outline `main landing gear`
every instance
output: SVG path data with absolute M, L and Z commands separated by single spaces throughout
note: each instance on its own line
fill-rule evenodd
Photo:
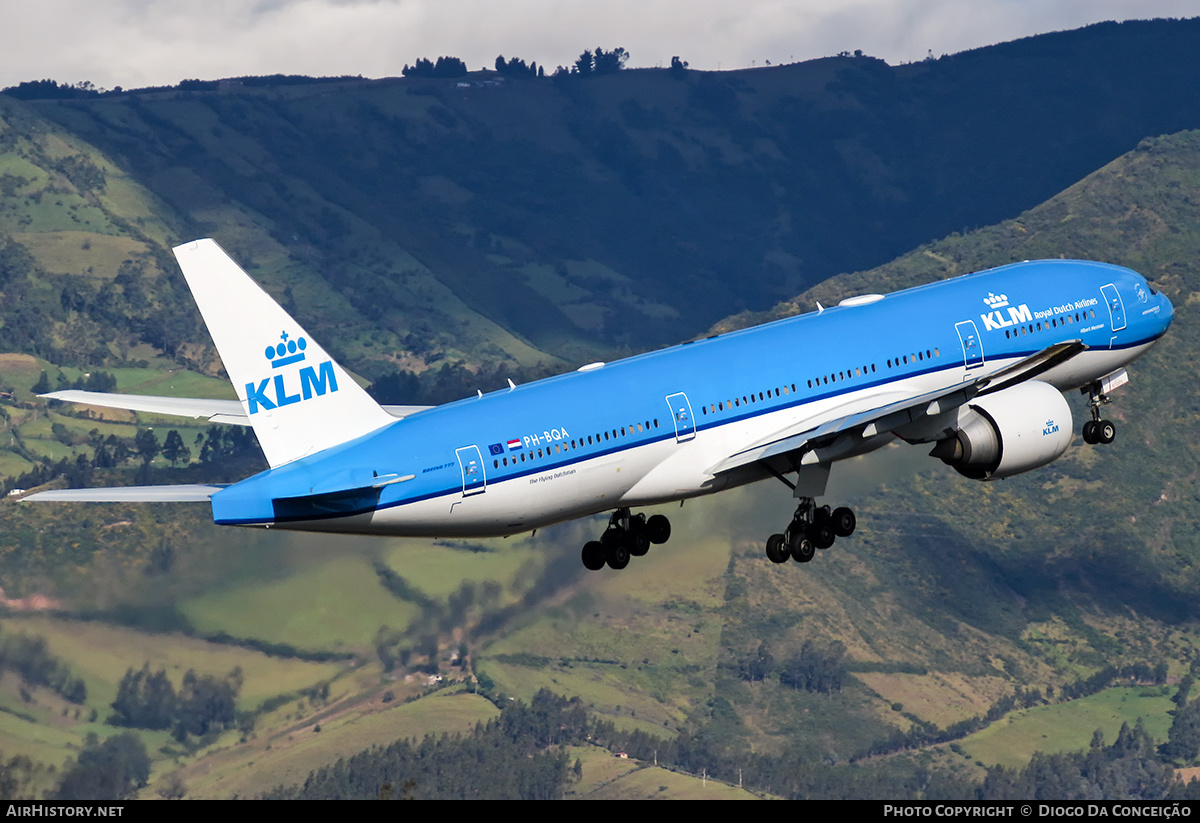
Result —
M 782 534 L 774 534 L 766 541 L 766 554 L 773 563 L 782 563 L 791 558 L 800 563 L 807 563 L 814 557 L 817 549 L 826 549 L 834 544 L 836 537 L 849 537 L 856 529 L 856 518 L 851 508 L 841 507 L 831 510 L 829 506 L 817 507 L 814 498 L 801 496 L 798 507 L 786 531 Z
M 599 540 L 586 543 L 582 550 L 582 563 L 588 570 L 596 571 L 607 565 L 614 569 L 624 569 L 632 556 L 642 556 L 646 554 L 651 544 L 661 544 L 667 542 L 671 533 L 671 524 L 665 516 L 658 514 L 647 517 L 643 512 L 633 516 L 627 507 L 615 511 L 610 519 L 610 524 Z
M 1085 422 L 1082 428 L 1082 436 L 1085 442 L 1091 445 L 1112 443 L 1115 438 L 1115 426 L 1111 421 L 1101 418 L 1100 411 L 1100 406 L 1111 402 L 1110 398 L 1101 392 L 1100 383 L 1096 382 L 1084 389 L 1089 395 L 1089 408 L 1092 419 Z

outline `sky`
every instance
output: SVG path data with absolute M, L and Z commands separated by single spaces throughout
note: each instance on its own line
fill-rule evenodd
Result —
M 0 87 L 45 77 L 69 84 L 87 80 L 102 88 L 176 84 L 184 78 L 206 79 L 261 74 L 396 76 L 419 57 L 458 56 L 473 70 L 492 66 L 498 53 L 546 66 L 569 65 L 584 49 L 624 47 L 630 54 L 629 67 L 666 66 L 675 54 L 699 70 L 730 69 L 800 61 L 858 49 L 895 65 L 1050 31 L 1075 28 L 1104 20 L 1200 16 L 1200 0 L 740 0 L 339 0 L 37 0 L 0 0 Z

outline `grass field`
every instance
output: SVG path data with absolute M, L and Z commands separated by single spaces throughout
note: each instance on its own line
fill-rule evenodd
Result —
M 310 650 L 369 652 L 379 627 L 403 628 L 417 613 L 416 605 L 399 601 L 383 588 L 367 559 L 344 555 L 327 563 L 310 566 L 278 581 L 237 584 L 180 603 L 181 610 L 200 632 L 209 633 L 222 631 L 236 637 L 253 637 Z
M 1141 717 L 1148 733 L 1157 741 L 1164 742 L 1172 719 L 1166 712 L 1175 707 L 1168 696 L 1162 695 L 1158 689 L 1141 687 L 1109 688 L 1096 695 L 1069 702 L 1015 712 L 961 742 L 962 749 L 973 758 L 990 765 L 1024 766 L 1036 751 L 1059 752 L 1087 749 L 1096 728 L 1103 731 L 1106 744 L 1112 744 L 1123 722 L 1132 725 Z
M 583 777 L 569 789 L 568 797 L 576 799 L 601 800 L 689 799 L 712 800 L 749 800 L 758 798 L 747 791 L 715 781 L 674 772 L 635 760 L 620 758 L 611 752 L 593 747 L 570 747 L 568 751 L 571 767 L 579 760 Z
M 148 663 L 152 670 L 164 669 L 177 687 L 188 669 L 222 678 L 236 667 L 241 669 L 244 679 L 238 707 L 242 711 L 253 710 L 270 697 L 294 692 L 336 679 L 345 666 L 272 657 L 251 650 L 216 644 L 174 634 L 151 634 L 106 624 L 40 616 L 5 617 L 1 627 L 5 634 L 29 634 L 45 638 L 51 653 L 67 662 L 73 674 L 83 678 L 89 690 L 85 706 L 73 705 L 45 688 L 23 688 L 15 675 L 0 676 L 0 751 L 7 757 L 24 755 L 39 763 L 57 768 L 81 749 L 90 732 L 104 738 L 123 730 L 106 724 L 119 682 L 127 670 Z M 137 733 L 161 770 L 164 756 L 175 758 L 179 750 L 166 731 Z M 39 777 L 38 792 L 51 787 L 53 774 Z M 335 698 L 345 694 L 346 689 L 335 684 L 330 693 Z M 236 740 L 237 733 L 231 730 L 218 742 Z
M 538 554 L 538 548 L 523 537 L 516 537 L 508 540 L 490 539 L 476 541 L 432 541 L 416 539 L 389 540 L 381 555 L 384 562 L 394 571 L 429 597 L 445 598 L 467 582 L 478 583 L 491 580 L 510 588 L 527 564 L 541 565 L 545 559 Z
M 217 798 L 254 796 L 273 787 L 303 782 L 310 771 L 376 745 L 385 746 L 400 739 L 464 731 L 497 715 L 499 711 L 487 700 L 469 693 L 436 693 L 412 702 L 384 702 L 378 688 L 369 695 L 313 713 L 301 721 L 277 721 L 268 727 L 260 727 L 247 743 L 236 743 L 182 768 L 181 774 L 192 797 Z M 158 780 L 172 770 L 164 768 L 155 774 Z
M 339 664 L 307 662 L 293 659 L 272 657 L 256 651 L 173 634 L 151 634 L 98 622 L 77 621 L 48 617 L 7 617 L 0 626 L 5 633 L 24 633 L 45 638 L 52 653 L 68 660 L 74 673 L 84 678 L 88 688 L 88 705 L 101 708 L 101 719 L 107 715 L 107 707 L 115 698 L 119 681 L 129 667 L 138 668 L 148 662 L 153 670 L 165 668 L 172 680 L 178 683 L 187 669 L 222 677 L 235 667 L 242 667 L 244 678 L 240 701 L 241 708 L 251 709 L 269 697 L 306 688 L 335 676 L 343 668 Z
M 1010 685 L 1000 677 L 970 677 L 954 672 L 947 673 L 935 672 L 925 675 L 894 673 L 862 672 L 854 675 L 889 704 L 900 703 L 903 707 L 903 711 L 944 728 L 956 722 L 984 714 L 995 701 L 1009 691 Z
M 115 277 L 123 261 L 145 253 L 148 248 L 142 243 L 126 236 L 103 234 L 93 231 L 61 230 L 54 232 L 20 233 L 14 234 L 14 238 L 29 250 L 43 269 L 50 273 L 81 274 L 106 279 Z

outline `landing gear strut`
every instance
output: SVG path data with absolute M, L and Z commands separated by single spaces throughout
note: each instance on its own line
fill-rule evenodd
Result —
M 1111 400 L 1106 394 L 1102 393 L 1100 383 L 1096 382 L 1088 386 L 1083 390 L 1090 396 L 1088 401 L 1091 418 L 1083 424 L 1082 435 L 1085 443 L 1092 445 L 1112 443 L 1115 438 L 1115 426 L 1111 421 L 1101 418 L 1100 405 L 1108 404 Z
M 817 550 L 827 549 L 834 544 L 836 537 L 849 537 L 856 529 L 856 516 L 850 508 L 842 507 L 831 510 L 829 506 L 817 507 L 813 497 L 800 497 L 798 506 L 791 522 L 784 533 L 771 535 L 766 544 L 767 557 L 774 563 L 783 563 L 790 558 L 803 564 L 812 560 Z
M 645 555 L 651 544 L 661 544 L 667 542 L 671 533 L 671 524 L 665 516 L 658 514 L 647 517 L 643 512 L 633 516 L 627 507 L 615 511 L 611 517 L 609 525 L 598 541 L 590 541 L 583 546 L 582 559 L 584 567 L 595 572 L 607 565 L 614 569 L 624 569 L 632 557 Z

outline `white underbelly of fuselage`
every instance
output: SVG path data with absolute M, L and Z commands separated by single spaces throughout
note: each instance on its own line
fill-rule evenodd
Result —
M 465 495 L 460 491 L 352 516 L 278 524 L 276 528 L 399 536 L 452 537 L 504 536 L 619 508 L 651 505 L 704 495 L 771 475 L 750 468 L 714 476 L 709 470 L 723 459 L 786 430 L 796 433 L 831 419 L 875 408 L 898 397 L 924 395 L 1005 368 L 1022 358 L 988 360 L 984 366 L 967 371 L 961 365 L 927 373 L 705 428 L 712 414 L 698 413 L 699 431 L 689 440 L 667 439 L 514 477 L 487 477 L 484 490 Z M 1084 385 L 1119 368 L 1141 355 L 1151 344 L 1133 349 L 1088 351 L 1039 377 L 1064 391 Z

